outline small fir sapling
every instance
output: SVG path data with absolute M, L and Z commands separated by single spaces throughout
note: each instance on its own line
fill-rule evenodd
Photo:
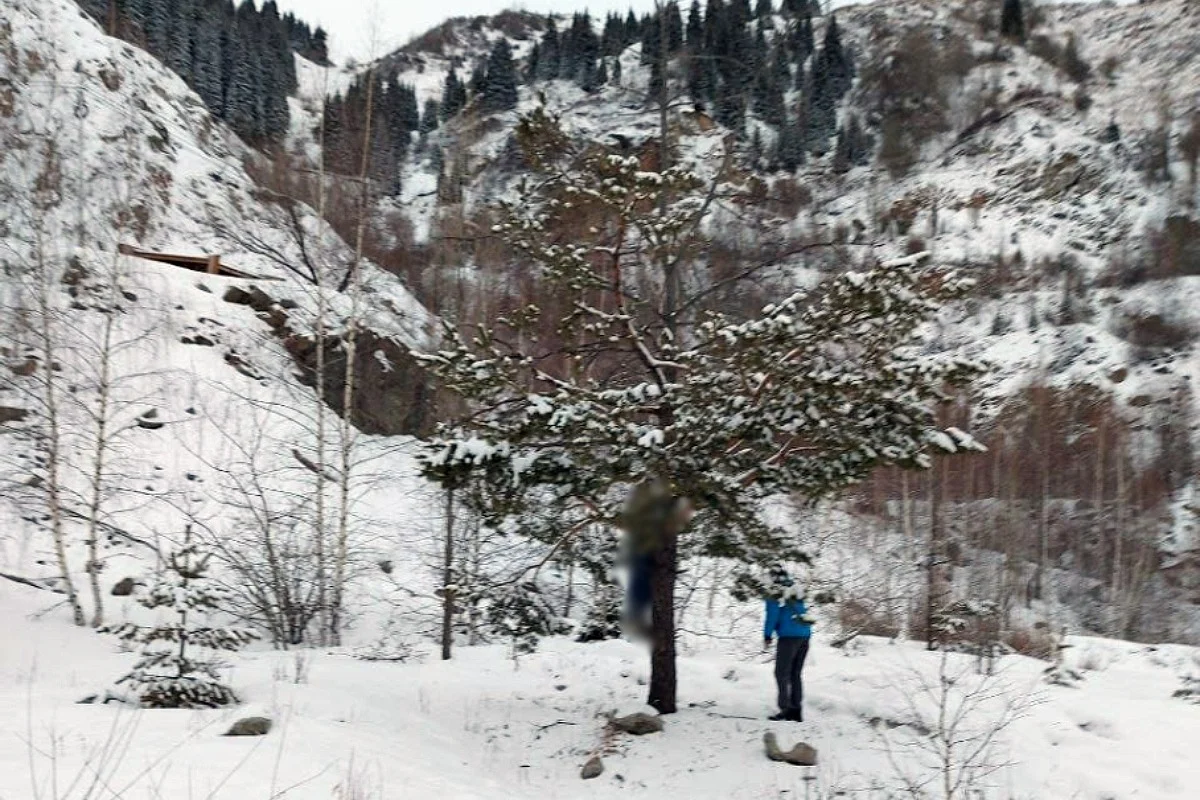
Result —
M 145 626 L 128 623 L 104 629 L 119 638 L 142 647 L 141 657 L 130 672 L 116 682 L 130 687 L 144 706 L 152 708 L 214 708 L 240 702 L 234 691 L 220 680 L 219 652 L 237 651 L 259 636 L 253 631 L 236 627 L 216 627 L 207 625 L 204 619 L 219 608 L 225 593 L 207 574 L 210 554 L 202 553 L 192 539 L 189 525 L 182 546 L 165 558 L 163 567 L 138 598 L 139 604 L 160 614 L 156 624 Z

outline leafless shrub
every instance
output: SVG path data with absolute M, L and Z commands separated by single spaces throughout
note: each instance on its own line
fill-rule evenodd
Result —
M 1003 756 L 1005 731 L 1025 714 L 1032 702 L 1027 693 L 1016 690 L 1001 674 L 975 675 L 969 658 L 942 651 L 938 656 L 938 669 L 932 676 L 914 666 L 903 672 L 894 684 L 902 711 L 895 720 L 872 720 L 903 796 L 919 799 L 960 800 L 987 792 L 993 777 L 1010 765 Z

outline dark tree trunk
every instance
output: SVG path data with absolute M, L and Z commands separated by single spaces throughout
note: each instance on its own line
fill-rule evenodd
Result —
M 455 592 L 452 587 L 455 580 L 453 565 L 454 559 L 454 489 L 452 485 L 446 490 L 445 521 L 442 586 L 443 596 L 441 631 L 441 660 L 450 660 L 452 656 L 453 620 L 455 601 Z
M 648 703 L 662 715 L 676 712 L 676 654 L 674 594 L 677 571 L 677 544 L 675 532 L 664 533 L 662 544 L 654 558 L 651 579 L 652 650 L 651 655 L 651 672 Z

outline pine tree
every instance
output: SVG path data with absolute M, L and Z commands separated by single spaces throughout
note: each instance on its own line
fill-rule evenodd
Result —
M 785 117 L 784 123 L 780 128 L 775 150 L 773 161 L 778 167 L 788 172 L 793 172 L 805 161 L 805 142 L 804 125 L 802 115 L 795 118 Z
M 574 15 L 571 26 L 563 38 L 559 77 L 572 80 L 585 89 L 595 86 L 596 61 L 600 54 L 600 43 L 594 32 L 589 14 L 585 11 Z
M 687 19 L 685 34 L 685 43 L 693 55 L 697 55 L 704 51 L 704 27 L 699 0 L 692 0 Z
M 723 0 L 707 0 L 704 15 L 704 48 L 707 53 L 714 54 L 725 38 L 725 30 L 727 25 L 726 12 Z
M 217 612 L 227 594 L 207 575 L 210 558 L 192 540 L 189 525 L 181 548 L 166 557 L 162 570 L 137 601 L 146 608 L 163 612 L 159 622 L 151 627 L 129 623 L 104 629 L 121 639 L 142 646 L 142 655 L 130 672 L 116 682 L 131 688 L 144 706 L 154 708 L 213 708 L 240 702 L 233 690 L 220 681 L 218 653 L 237 651 L 258 637 L 253 631 L 235 627 L 213 627 L 203 623 L 203 618 Z
M 535 42 L 532 46 L 526 59 L 522 74 L 526 83 L 531 83 L 536 82 L 539 78 L 539 64 L 541 56 L 541 43 Z
M 1023 9 L 1021 0 L 1004 0 L 1001 16 L 1001 36 L 1022 42 L 1025 40 L 1025 27 Z
M 147 0 L 145 12 L 145 29 L 146 47 L 149 52 L 160 59 L 164 59 L 169 49 L 172 24 L 174 20 L 173 8 L 174 4 L 173 0 Z
M 544 80 L 551 80 L 559 77 L 561 54 L 561 46 L 556 24 L 554 18 L 549 16 L 539 49 L 539 68 L 538 77 Z
M 754 88 L 754 112 L 758 117 L 772 126 L 779 127 L 785 122 L 785 100 L 782 86 L 778 83 L 772 70 L 762 69 L 757 72 Z
M 563 335 L 560 349 L 486 325 L 463 335 L 448 325 L 443 349 L 420 357 L 442 384 L 463 398 L 469 412 L 427 444 L 421 462 L 425 476 L 445 486 L 471 486 L 469 503 L 483 524 L 498 530 L 519 530 L 545 548 L 521 576 L 534 583 L 537 566 L 572 543 L 571 534 L 625 519 L 630 496 L 656 490 L 675 507 L 691 505 L 697 514 L 679 530 L 661 530 L 651 568 L 653 636 L 648 702 L 661 713 L 676 712 L 675 599 L 680 552 L 724 558 L 739 572 L 729 587 L 743 598 L 763 588 L 762 574 L 772 565 L 804 558 L 795 539 L 760 516 L 763 499 L 793 493 L 814 500 L 831 495 L 885 466 L 922 468 L 937 454 L 981 449 L 968 434 L 937 428 L 936 408 L 950 387 L 969 382 L 978 372 L 972 364 L 927 358 L 918 346 L 917 333 L 938 311 L 939 303 L 961 296 L 969 286 L 951 273 L 925 269 L 911 259 L 834 277 L 814 292 L 800 292 L 743 320 L 700 311 L 679 318 L 705 287 L 680 281 L 679 295 L 652 285 L 647 293 L 629 293 L 605 254 L 631 254 L 615 267 L 621 276 L 657 274 L 667 283 L 707 248 L 706 227 L 696 213 L 710 189 L 686 163 L 652 173 L 634 158 L 615 158 L 605 150 L 573 158 L 578 149 L 554 118 L 537 111 L 521 120 L 518 133 L 530 162 L 539 166 L 538 190 L 498 208 L 497 235 L 562 295 L 564 313 L 536 321 Z M 585 371 L 547 366 L 580 351 L 623 368 L 600 383 Z M 562 235 L 583 213 L 588 214 L 593 233 L 581 246 L 563 247 Z M 558 201 L 563 195 L 577 198 L 585 207 Z M 511 323 L 522 331 L 527 317 Z M 674 335 L 685 324 L 688 337 Z
M 130 32 L 136 36 L 141 36 L 140 40 L 136 38 L 133 40 L 144 45 L 148 7 L 148 0 L 126 0 L 124 7 L 125 16 L 131 23 L 135 30 Z M 100 9 L 96 10 L 98 19 Z
M 836 19 L 831 16 L 821 49 L 814 57 L 805 87 L 806 138 L 808 149 L 815 153 L 825 153 L 828 148 L 828 141 L 837 130 L 838 108 L 841 99 L 850 88 L 853 78 L 852 65 L 842 45 Z
M 815 58 L 809 75 L 804 94 L 805 146 L 811 152 L 818 154 L 824 153 L 828 148 L 828 141 L 837 128 L 837 102 L 832 88 L 826 61 L 820 58 Z
M 748 159 L 753 168 L 758 169 L 762 168 L 764 160 L 764 147 L 760 127 L 755 124 L 750 141 Z
M 389 102 L 393 104 L 392 121 L 395 128 L 406 133 L 413 132 L 419 130 L 421 118 L 415 89 L 411 85 L 398 83 L 397 76 L 393 76 L 388 87 Z
M 486 62 L 482 61 L 475 65 L 470 77 L 467 85 L 469 97 L 474 98 L 481 97 L 487 82 L 487 66 Z
M 423 136 L 437 129 L 441 115 L 440 103 L 434 98 L 427 98 L 425 102 L 421 117 L 419 131 Z
M 502 111 L 515 107 L 518 99 L 517 78 L 511 50 L 507 39 L 501 38 L 495 44 L 488 58 L 486 77 L 482 92 L 482 107 L 491 111 Z
M 170 10 L 170 27 L 168 33 L 168 42 L 166 54 L 162 54 L 164 62 L 174 72 L 190 84 L 192 80 L 192 51 L 195 34 L 192 11 L 187 2 L 178 2 Z
M 824 40 L 819 58 L 824 61 L 829 81 L 830 90 L 835 100 L 840 100 L 852 85 L 854 69 L 848 54 L 844 48 L 841 41 L 840 30 L 835 17 L 831 16 L 829 23 L 826 28 Z
M 682 17 L 678 3 L 673 0 L 665 6 L 667 42 L 668 52 L 674 54 L 682 48 L 684 43 L 684 29 Z
M 253 47 L 242 33 L 242 29 L 238 27 L 232 32 L 229 56 L 231 64 L 224 106 L 224 118 L 238 135 L 251 142 L 259 141 L 264 134 L 262 105 L 263 95 L 260 85 L 261 71 L 253 58 Z
M 662 52 L 661 41 L 662 28 L 657 19 L 657 17 L 648 22 L 642 31 L 640 53 L 640 63 L 644 65 L 653 65 L 660 61 Z
M 444 83 L 440 111 L 443 120 L 451 118 L 465 106 L 467 98 L 466 88 L 458 77 L 456 72 L 452 68 L 448 73 Z
M 222 102 L 220 17 L 211 15 L 215 4 L 207 3 L 195 6 L 195 44 L 191 69 L 191 84 L 206 106 L 210 109 L 220 109 Z
M 783 44 L 777 41 L 772 51 L 770 66 L 772 79 L 777 83 L 782 90 L 786 89 L 791 83 L 791 68 L 788 54 Z
M 322 28 L 318 26 L 313 33 L 312 40 L 307 56 L 315 63 L 325 66 L 329 64 L 328 54 L 327 35 L 326 31 Z
M 603 32 L 601 38 L 601 55 L 606 56 L 616 56 L 624 49 L 625 39 L 625 32 L 623 20 L 618 14 L 610 12 L 606 17 Z
M 791 42 L 794 60 L 802 74 L 806 60 L 815 52 L 815 35 L 811 16 L 807 11 L 802 13 L 793 31 Z
M 854 166 L 866 165 L 870 158 L 870 142 L 862 127 L 857 115 L 851 113 L 845 126 L 839 130 L 837 143 L 835 149 L 833 168 L 835 172 L 845 172 Z
M 729 9 L 731 16 L 731 25 L 738 27 L 744 27 L 752 18 L 750 0 L 730 0 Z

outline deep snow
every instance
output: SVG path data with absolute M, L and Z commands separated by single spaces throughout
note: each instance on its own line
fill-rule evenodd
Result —
M 739 620 L 715 636 L 682 636 L 681 712 L 667 718 L 665 732 L 640 738 L 621 736 L 604 743 L 604 714 L 640 710 L 648 661 L 640 646 L 621 641 L 581 645 L 553 638 L 536 653 L 513 660 L 504 644 L 457 649 L 453 661 L 441 662 L 422 645 L 407 663 L 365 662 L 342 652 L 251 652 L 234 656 L 229 676 L 247 703 L 239 708 L 216 711 L 137 710 L 111 705 L 75 705 L 130 665 L 133 655 L 119 652 L 113 639 L 69 626 L 60 609 L 44 614 L 53 596 L 8 584 L 0 587 L 0 616 L 6 641 L 0 665 L 0 799 L 55 797 L 44 787 L 57 768 L 60 798 L 82 798 L 95 770 L 102 784 L 91 797 L 327 800 L 331 798 L 578 798 L 682 796 L 712 798 L 879 796 L 896 782 L 881 730 L 893 741 L 905 771 L 924 776 L 918 751 L 906 742 L 907 703 L 919 681 L 936 677 L 940 657 L 911 644 L 868 638 L 844 652 L 829 648 L 827 633 L 818 634 L 806 671 L 806 722 L 799 724 L 767 723 L 773 689 L 768 656 L 761 653 L 756 608 L 731 609 L 721 619 Z M 1200 764 L 1193 757 L 1200 729 L 1198 708 L 1171 697 L 1184 671 L 1200 669 L 1197 650 L 1078 638 L 1068 652 L 1087 677 L 1076 689 L 1044 685 L 1039 678 L 1044 663 L 1018 656 L 1004 657 L 991 691 L 1020 701 L 1024 715 L 1002 733 L 991 763 L 1009 765 L 990 775 L 979 797 L 1013 799 L 1188 798 L 1200 787 Z M 799 738 L 819 748 L 821 764 L 811 770 L 767 762 L 760 743 L 764 730 L 776 730 L 786 747 Z M 276 720 L 276 729 L 262 739 L 219 737 L 234 719 L 260 712 Z M 597 780 L 581 782 L 578 768 L 594 752 L 603 752 L 606 770 Z M 968 656 L 952 655 L 951 666 L 965 688 L 977 680 Z M 1000 699 L 985 704 L 968 721 L 984 732 L 1000 707 Z M 62 788 L 83 773 L 72 791 Z

